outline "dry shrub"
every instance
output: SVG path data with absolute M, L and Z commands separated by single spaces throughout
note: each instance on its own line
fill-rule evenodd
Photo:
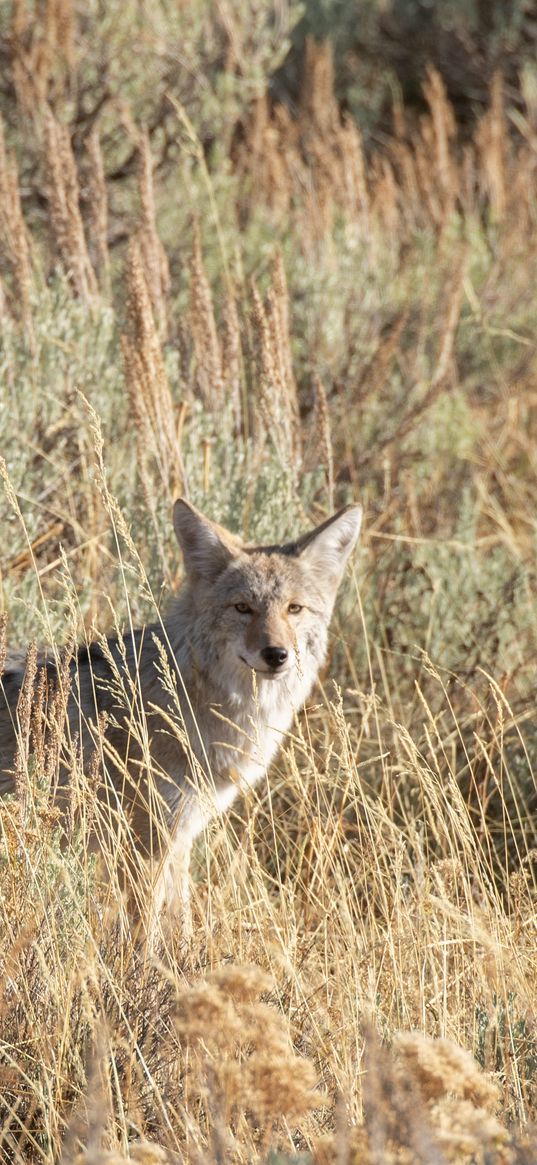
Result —
M 494 1114 L 499 1098 L 499 1090 L 496 1084 L 485 1076 L 470 1053 L 448 1040 L 427 1038 L 420 1033 L 399 1033 L 395 1039 L 396 1063 L 395 1076 L 396 1086 L 407 1088 L 409 1079 L 412 1083 L 409 1092 L 418 1096 L 425 1109 L 433 1134 L 445 1159 L 449 1161 L 461 1161 L 468 1159 L 486 1162 L 495 1151 L 500 1159 L 509 1142 L 509 1134 Z
M 202 1121 L 221 1139 L 224 1148 L 233 1152 L 235 1138 L 244 1138 L 248 1124 L 259 1152 L 270 1144 L 282 1122 L 296 1126 L 327 1099 L 315 1089 L 317 1081 L 313 1065 L 290 1049 L 288 1035 L 279 1012 L 273 1007 L 258 1001 L 258 996 L 271 990 L 271 978 L 257 967 L 228 966 L 212 974 L 180 995 L 176 1023 L 179 1036 L 190 1050 L 190 1065 L 185 1085 L 190 1105 L 200 1105 L 205 1115 Z
M 334 1136 L 321 1140 L 315 1147 L 315 1165 L 330 1165 L 343 1156 L 354 1165 L 431 1165 L 464 1164 L 500 1165 L 517 1159 L 510 1134 L 494 1113 L 498 1100 L 498 1088 L 481 1072 L 471 1054 L 446 1039 L 432 1039 L 416 1032 L 403 1032 L 396 1035 L 392 1052 L 382 1046 L 375 1032 L 370 1027 L 366 1032 L 364 1091 L 364 1121 L 355 1129 L 345 1129 L 343 1122 Z

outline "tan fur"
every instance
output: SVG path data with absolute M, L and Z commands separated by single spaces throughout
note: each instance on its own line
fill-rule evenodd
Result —
M 339 582 L 360 530 L 360 507 L 350 506 L 298 540 L 284 545 L 249 547 L 181 500 L 174 507 L 174 529 L 183 553 L 186 578 L 166 620 L 118 640 L 112 639 L 81 649 L 70 666 L 68 716 L 71 735 L 79 738 L 86 767 L 96 747 L 102 751 L 104 773 L 99 793 L 113 815 L 126 817 L 134 844 L 144 856 L 160 864 L 155 893 L 155 914 L 165 902 L 181 916 L 188 931 L 188 872 L 192 843 L 213 815 L 227 809 L 238 793 L 262 779 L 296 713 L 310 692 L 325 656 L 328 627 Z M 8 657 L 0 694 L 0 793 L 14 791 L 13 763 L 17 745 L 17 702 L 25 674 L 21 655 Z M 69 774 L 60 768 L 55 796 L 60 800 L 67 795 Z M 55 669 L 43 659 L 54 684 Z

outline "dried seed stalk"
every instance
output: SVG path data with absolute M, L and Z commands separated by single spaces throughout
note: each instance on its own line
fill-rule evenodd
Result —
M 142 131 L 138 138 L 138 186 L 140 201 L 140 224 L 137 233 L 137 239 L 141 254 L 144 272 L 159 333 L 164 338 L 168 332 L 168 300 L 170 288 L 170 276 L 167 256 L 157 231 L 153 176 L 153 164 L 149 137 L 147 131 Z
M 62 261 L 70 282 L 77 295 L 88 304 L 97 296 L 97 282 L 89 257 L 79 205 L 79 189 L 77 169 L 67 128 L 58 122 L 47 107 L 44 119 L 44 139 L 45 157 L 48 181 L 48 195 L 53 233 Z
M 34 642 L 29 647 L 27 652 L 25 673 L 17 705 L 17 746 L 14 763 L 15 787 L 19 809 L 21 825 L 24 829 L 27 820 L 30 797 L 30 786 L 28 768 L 30 753 L 31 728 L 36 692 L 37 664 L 37 649 Z
M 241 399 L 241 361 L 242 353 L 239 321 L 235 299 L 230 294 L 226 300 L 223 311 L 222 350 L 222 377 L 226 398 L 231 401 L 234 429 L 236 434 L 240 433 L 241 427 L 242 410 Z
M 269 291 L 264 305 L 254 284 L 252 288 L 252 320 L 256 349 L 257 372 L 259 383 L 259 407 L 261 420 L 267 433 L 273 440 L 283 464 L 296 471 L 300 465 L 302 452 L 297 394 L 292 368 L 290 345 L 287 289 L 281 259 L 277 258 L 273 272 L 273 284 Z
M 485 193 L 489 199 L 492 211 L 496 219 L 501 220 L 505 217 L 508 199 L 507 195 L 508 185 L 507 173 L 508 137 L 505 112 L 503 78 L 500 72 L 496 70 L 491 85 L 491 101 L 490 108 L 485 114 L 478 125 L 475 136 L 481 171 L 481 183 Z
M 435 158 L 435 177 L 441 189 L 445 205 L 446 214 L 452 210 L 458 186 L 456 167 L 451 155 L 451 145 L 456 136 L 456 124 L 453 109 L 448 99 L 446 89 L 441 76 L 436 69 L 429 67 L 423 88 L 424 94 L 430 108 L 433 131 L 433 146 Z
M 207 407 L 213 411 L 221 408 L 223 395 L 222 356 L 217 330 L 210 285 L 204 268 L 200 237 L 199 226 L 194 223 L 193 245 L 190 263 L 190 305 L 188 321 L 194 349 L 196 388 Z
M 314 422 L 316 438 L 316 453 L 318 461 L 325 467 L 327 480 L 328 506 L 330 511 L 334 511 L 334 466 L 330 418 L 328 402 L 325 388 L 319 377 L 315 375 L 313 379 L 314 399 L 315 404 L 314 413 Z
M 161 479 L 172 496 L 181 488 L 183 477 L 182 460 L 172 399 L 153 313 L 138 240 L 134 238 L 129 245 L 126 273 L 127 289 L 127 332 L 121 337 L 127 385 L 131 400 L 139 438 L 138 446 L 141 465 L 147 466 L 147 458 L 153 458 Z
M 108 248 L 108 200 L 104 165 L 98 129 L 96 125 L 86 139 L 86 147 L 89 164 L 87 178 L 89 212 L 88 235 L 91 241 L 94 266 L 96 270 L 100 288 L 108 296 L 110 292 L 110 258 Z
M 30 240 L 22 212 L 16 160 L 9 157 L 6 150 L 3 123 L 0 117 L 0 245 L 5 254 L 11 269 L 15 290 L 15 299 L 19 306 L 21 318 L 26 327 L 31 328 L 31 305 L 32 271 Z

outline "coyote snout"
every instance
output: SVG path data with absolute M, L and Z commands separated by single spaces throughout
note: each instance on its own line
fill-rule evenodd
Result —
M 239 651 L 239 658 L 253 671 L 259 675 L 273 679 L 284 676 L 297 661 L 297 615 L 303 608 L 297 603 L 289 603 L 285 595 L 279 589 L 273 588 L 273 593 L 258 594 L 256 599 L 251 598 L 249 603 L 236 604 L 235 608 L 242 616 L 239 626 L 244 638 Z
M 48 690 L 68 684 L 67 714 L 70 737 L 77 740 L 87 769 L 97 746 L 104 766 L 99 794 L 112 823 L 122 814 L 128 827 L 121 834 L 147 858 L 160 862 L 154 891 L 157 908 L 164 900 L 177 903 L 188 931 L 188 875 L 191 844 L 215 812 L 223 812 L 240 792 L 262 779 L 293 719 L 310 692 L 326 653 L 328 628 L 339 583 L 358 536 L 362 513 L 358 506 L 347 507 L 304 536 L 282 545 L 249 546 L 181 500 L 174 506 L 174 529 L 184 557 L 185 581 L 167 617 L 160 623 L 81 649 L 59 676 L 53 660 L 42 658 Z M 21 733 L 16 709 L 25 674 L 21 655 L 8 657 L 0 688 L 0 793 L 14 788 L 14 760 Z M 65 800 L 70 778 L 69 766 L 60 762 L 53 783 L 56 797 Z
M 267 646 L 260 651 L 261 657 L 271 670 L 275 672 L 281 669 L 288 659 L 289 653 L 285 647 L 275 646 Z

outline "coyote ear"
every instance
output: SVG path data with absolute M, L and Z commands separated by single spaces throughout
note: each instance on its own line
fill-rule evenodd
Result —
M 335 589 L 338 587 L 347 562 L 355 546 L 360 530 L 362 518 L 362 508 L 358 505 L 350 505 L 340 511 L 312 531 L 298 539 L 293 548 L 295 553 L 324 580 L 330 579 Z
M 223 570 L 240 551 L 241 544 L 238 538 L 204 516 L 189 503 L 181 498 L 175 502 L 173 512 L 174 531 L 182 552 L 187 575 L 193 574 L 212 579 Z

